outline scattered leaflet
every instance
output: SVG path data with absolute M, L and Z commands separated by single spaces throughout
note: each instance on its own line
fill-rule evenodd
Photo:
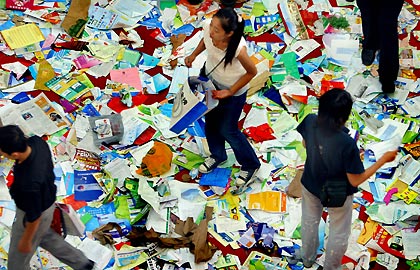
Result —
M 27 135 L 36 135 L 40 136 L 45 135 L 50 135 L 64 128 L 68 127 L 69 124 L 67 119 L 58 111 L 55 108 L 45 94 L 41 92 L 36 98 L 18 105 L 12 104 L 4 107 L 0 112 L 0 119 L 4 125 L 13 124 L 19 125 Z
M 83 171 L 74 170 L 74 192 L 75 200 L 82 201 L 88 201 L 86 202 L 97 200 L 103 193 L 101 186 L 98 183 L 93 175 L 93 174 L 99 172 L 95 170 Z
M 12 49 L 20 48 L 25 47 L 44 40 L 45 39 L 41 31 L 37 25 L 30 23 L 32 24 L 27 24 L 19 26 L 12 27 L 12 28 L 1 31 L 1 34 L 8 46 Z
M 5 8 L 7 9 L 11 9 L 24 11 L 24 10 L 32 8 L 34 4 L 34 0 L 5 0 Z
M 265 191 L 263 192 L 248 194 L 247 199 L 247 209 L 261 210 L 269 212 L 273 212 L 282 213 L 286 212 L 286 200 L 287 196 L 286 193 L 281 192 L 277 191 Z
M 81 170 L 96 170 L 100 171 L 101 169 L 100 160 L 99 156 L 95 153 L 82 149 L 77 148 L 74 156 L 72 165 L 74 169 Z
M 60 77 L 56 77 L 49 81 L 45 83 L 46 86 L 59 95 L 69 101 L 73 101 L 89 91 L 89 88 L 84 84 L 72 76 L 73 75 L 69 73 Z

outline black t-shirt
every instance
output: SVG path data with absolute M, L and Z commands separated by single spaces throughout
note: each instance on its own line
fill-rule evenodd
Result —
M 54 183 L 55 176 L 54 173 L 51 152 L 47 143 L 37 136 L 33 136 L 28 139 L 28 143 L 32 150 L 30 156 L 20 164 L 16 162 L 14 166 L 14 181 L 10 188 L 10 193 L 17 207 L 25 212 L 27 221 L 32 222 L 39 218 L 44 210 L 48 209 L 56 200 L 56 187 Z
M 327 133 L 318 128 L 316 122 L 318 117 L 314 114 L 310 114 L 298 125 L 297 130 L 302 136 L 305 141 L 307 157 L 305 164 L 304 172 L 301 180 L 304 187 L 314 195 L 319 197 L 321 188 L 325 182 L 322 176 L 324 169 L 316 149 L 315 138 L 316 131 L 319 145 L 323 148 L 323 153 L 322 157 L 325 165 L 328 169 L 328 175 L 347 179 L 346 173 L 359 174 L 364 172 L 363 164 L 360 158 L 359 150 L 354 139 L 348 135 L 346 130 Z M 357 192 L 357 188 L 353 187 L 347 180 L 348 185 L 347 194 L 350 195 Z

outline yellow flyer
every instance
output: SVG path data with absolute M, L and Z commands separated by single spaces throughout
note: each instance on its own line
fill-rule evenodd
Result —
M 247 196 L 247 208 L 250 209 L 261 210 L 269 212 L 282 212 L 280 213 L 286 212 L 286 194 L 282 192 L 278 191 L 263 191 L 265 192 L 252 193 Z
M 0 31 L 3 37 L 8 46 L 12 49 L 22 48 L 36 43 L 44 40 L 45 39 L 41 31 L 37 25 L 31 23 L 23 25 L 19 26 L 16 26 L 6 30 Z

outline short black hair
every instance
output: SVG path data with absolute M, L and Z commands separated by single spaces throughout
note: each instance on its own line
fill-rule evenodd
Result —
M 26 151 L 28 145 L 27 140 L 27 138 L 23 132 L 18 126 L 14 125 L 5 125 L 7 126 L 0 127 L 0 150 L 5 153 L 10 155 L 15 152 L 19 152 L 21 153 Z
M 318 125 L 322 128 L 326 130 L 338 130 L 342 128 L 345 123 L 348 119 L 350 115 L 353 103 L 351 95 L 343 89 L 333 88 L 325 93 L 319 98 L 318 119 Z

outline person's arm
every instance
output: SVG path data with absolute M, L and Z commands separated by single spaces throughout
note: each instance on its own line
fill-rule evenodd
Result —
M 38 218 L 32 222 L 26 222 L 25 225 L 25 229 L 23 234 L 19 242 L 18 246 L 18 250 L 23 253 L 28 253 L 32 251 L 32 244 L 33 238 L 38 229 L 39 225 L 41 221 L 41 217 Z
M 198 45 L 190 55 L 186 57 L 184 61 L 186 66 L 190 68 L 191 67 L 193 62 L 198 55 L 206 49 L 204 41 L 202 38 Z
M 244 45 L 240 51 L 237 57 L 237 58 L 242 65 L 246 71 L 246 73 L 241 77 L 228 89 L 221 90 L 212 92 L 213 96 L 213 98 L 220 99 L 232 96 L 250 81 L 257 73 L 257 69 L 255 65 L 247 53 L 247 49 Z M 225 76 L 229 76 L 228 74 Z
M 372 165 L 363 172 L 363 173 L 359 174 L 355 174 L 347 173 L 347 176 L 349 181 L 352 186 L 356 187 L 362 183 L 375 173 L 378 169 L 382 167 L 385 163 L 393 161 L 396 157 L 398 150 L 393 150 L 395 151 L 388 151 Z

